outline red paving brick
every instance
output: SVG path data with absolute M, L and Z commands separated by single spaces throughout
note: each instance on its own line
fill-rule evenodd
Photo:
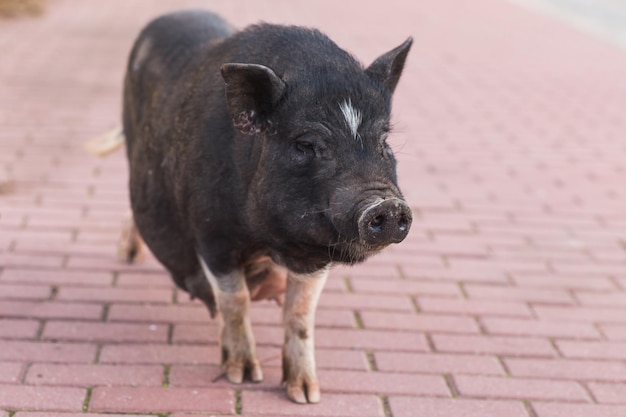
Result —
M 399 374 L 376 372 L 363 372 L 328 370 L 320 370 L 319 375 L 320 383 L 326 391 L 333 392 L 385 394 L 396 394 L 400 395 L 404 394 L 415 395 L 438 396 L 449 397 L 450 393 L 443 376 L 423 375 Z
M 587 359 L 607 359 L 626 360 L 626 343 L 599 342 L 573 341 L 557 341 L 556 344 L 565 357 Z
M 233 391 L 196 388 L 192 389 L 182 388 L 141 387 L 135 388 L 111 387 L 98 387 L 93 390 L 89 407 L 89 411 L 106 412 L 155 412 L 188 411 L 215 413 L 235 413 L 235 396 Z
M 88 319 L 100 319 L 102 315 L 103 310 L 102 306 L 85 303 L 70 303 L 48 302 L 10 301 L 0 301 L 0 315 L 7 317 L 15 317 L 45 319 L 77 319 L 81 320 Z
M 576 402 L 589 402 L 590 398 L 582 386 L 576 382 L 533 379 L 516 379 L 496 377 L 478 376 L 455 376 L 454 379 L 456 386 L 461 396 L 467 397 L 507 399 L 530 399 L 553 400 L 560 400 Z
M 595 361 L 551 359 L 547 360 L 541 359 L 509 358 L 505 358 L 504 364 L 512 376 L 517 377 L 521 377 L 578 380 L 621 381 L 626 381 L 626 364 L 616 361 Z
M 151 303 L 149 302 L 160 303 L 166 303 L 171 302 L 172 296 L 172 289 L 150 289 L 128 288 L 110 288 L 100 289 L 96 291 L 90 288 L 74 287 L 61 287 L 57 296 L 57 300 L 68 301 L 108 302 Z
M 215 2 L 196 0 L 145 2 L 87 2 L 60 0 L 46 3 L 46 12 L 38 18 L 3 20 L 0 29 L 0 247 L 0 417 L 91 417 L 162 414 L 177 417 L 204 415 L 347 417 L 479 416 L 484 417 L 626 417 L 626 195 L 624 191 L 626 108 L 626 54 L 615 46 L 503 0 L 426 0 L 419 2 L 392 0 L 384 6 L 352 1 L 265 6 L 265 2 Z M 164 11 L 188 7 L 212 8 L 240 27 L 262 20 L 319 27 L 367 64 L 411 34 L 416 40 L 394 100 L 396 130 L 389 140 L 398 153 L 400 184 L 415 214 L 410 237 L 360 266 L 334 268 L 320 303 L 315 336 L 323 402 L 312 406 L 291 405 L 281 387 L 282 311 L 271 303 L 256 303 L 250 311 L 266 381 L 234 387 L 220 377 L 217 326 L 204 307 L 173 286 L 162 267 L 149 255 L 144 263 L 132 266 L 115 261 L 115 245 L 128 210 L 127 167 L 123 151 L 100 160 L 84 153 L 85 141 L 118 125 L 124 67 L 133 38 L 150 18 Z
M 191 364 L 202 363 L 209 363 L 217 362 L 219 350 L 217 346 L 207 346 L 179 345 L 175 346 L 162 344 L 126 344 L 118 345 L 103 345 L 100 355 L 100 362 L 104 363 L 127 364 L 164 364 L 187 363 Z
M 36 338 L 41 325 L 40 321 L 24 319 L 25 320 L 12 319 L 0 319 L 0 337 L 10 339 L 10 338 L 23 339 Z
M 41 283 L 59 285 L 67 284 L 87 286 L 109 286 L 112 284 L 113 274 L 109 272 L 96 272 L 57 270 L 18 269 L 6 268 L 0 275 L 0 282 L 21 283 L 19 284 L 32 283 Z
M 96 345 L 84 343 L 65 343 L 30 341 L 17 341 L 3 340 L 2 345 L 3 349 L 0 352 L 0 360 L 9 361 L 41 361 L 52 362 L 75 363 L 84 363 L 93 361 L 96 355 L 97 349 Z
M 359 314 L 362 319 L 364 327 L 370 329 L 387 329 L 391 327 L 396 329 L 420 331 L 433 331 L 457 333 L 469 333 L 471 334 L 480 332 L 478 325 L 474 319 L 467 317 L 463 317 L 448 315 L 411 314 L 363 311 Z
M 577 339 L 598 339 L 602 337 L 599 332 L 592 324 L 586 323 L 582 323 L 526 319 L 483 317 L 481 321 L 487 333 L 499 335 L 537 336 L 566 338 Z
M 623 382 L 619 384 L 615 383 L 589 383 L 588 386 L 596 400 L 600 403 L 617 404 L 626 404 L 626 386 Z
M 0 383 L 15 383 L 19 382 L 22 376 L 24 368 L 24 364 L 17 362 L 0 362 Z
M 4 284 L 0 283 L 0 299 L 13 299 L 36 300 L 44 300 L 50 298 L 52 290 L 50 286 L 38 285 Z
M 393 352 L 376 352 L 374 355 L 376 366 L 380 371 L 391 372 L 427 373 L 440 374 L 451 374 L 455 373 L 462 374 L 504 375 L 504 371 L 496 357 L 463 355 L 437 354 L 426 353 L 422 354 L 418 353 L 413 353 L 409 354 Z
M 603 325 L 599 327 L 608 339 L 622 341 L 626 341 L 626 325 Z
M 483 353 L 503 355 L 520 356 L 535 356 L 552 357 L 557 355 L 556 351 L 548 340 L 536 338 L 506 337 L 497 337 L 475 336 L 455 335 L 435 334 L 433 338 L 434 345 L 437 350 L 442 352 L 465 353 Z
M 18 412 L 13 416 L 20 417 L 79 417 L 121 417 L 128 416 L 128 414 L 114 414 L 108 413 L 104 414 L 96 413 L 60 413 L 38 412 Z M 150 417 L 150 415 L 138 414 L 131 414 L 135 417 Z
M 388 294 L 405 295 L 428 295 L 457 297 L 461 297 L 461 292 L 458 286 L 452 283 L 447 283 L 407 280 L 378 280 L 358 278 L 360 279 L 352 279 L 350 283 L 355 292 L 360 293 Z
M 555 403 L 533 403 L 533 409 L 535 410 L 538 417 L 587 417 L 591 416 L 596 417 L 622 417 L 626 415 L 626 406 L 618 406 L 591 404 L 577 404 Z
M 528 417 L 528 414 L 521 402 L 507 401 L 496 401 L 455 399 L 447 400 L 426 398 L 406 397 L 390 397 L 389 401 L 391 410 L 394 417 L 412 417 L 417 416 L 440 417 L 460 416 L 467 417 Z
M 519 302 L 509 301 L 473 300 L 464 300 L 417 297 L 417 304 L 421 311 L 428 313 L 449 313 L 465 315 L 505 316 L 524 317 L 530 317 L 531 313 L 527 305 Z
M 164 376 L 164 370 L 162 366 L 139 366 L 135 365 L 127 366 L 92 364 L 85 365 L 79 364 L 59 364 L 35 363 L 29 367 L 25 380 L 26 384 L 37 385 L 79 386 L 110 386 L 114 385 L 131 386 L 161 386 Z
M 24 385 L 0 385 L 0 407 L 7 410 L 24 409 L 43 409 L 53 411 L 81 411 L 87 393 L 87 389 L 79 388 L 51 387 L 43 387 Z
M 167 342 L 169 329 L 165 324 L 134 324 L 83 322 L 59 321 L 48 321 L 45 325 L 41 338 L 45 340 L 79 341 L 102 342 L 150 342 L 163 343 Z

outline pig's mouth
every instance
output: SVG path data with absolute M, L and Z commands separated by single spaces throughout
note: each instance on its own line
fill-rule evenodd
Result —
M 343 263 L 354 264 L 365 261 L 369 257 L 377 253 L 386 247 L 389 244 L 373 245 L 363 243 L 356 239 L 354 240 L 345 240 L 329 245 L 328 249 L 330 261 Z

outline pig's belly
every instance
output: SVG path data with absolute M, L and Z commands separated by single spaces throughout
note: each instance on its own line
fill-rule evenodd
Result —
M 245 265 L 245 270 L 246 280 L 252 301 L 265 300 L 274 300 L 281 306 L 286 288 L 288 272 L 286 268 L 276 264 L 267 255 L 255 258 Z

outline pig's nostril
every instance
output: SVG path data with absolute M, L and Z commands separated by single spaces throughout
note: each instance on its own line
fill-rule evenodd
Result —
M 382 215 L 378 215 L 372 219 L 369 224 L 370 229 L 374 232 L 380 232 L 383 228 L 385 221 L 385 216 Z
M 408 226 L 409 223 L 407 218 L 405 217 L 407 216 L 401 216 L 401 217 L 398 221 L 398 227 L 401 232 L 403 232 L 407 230 Z

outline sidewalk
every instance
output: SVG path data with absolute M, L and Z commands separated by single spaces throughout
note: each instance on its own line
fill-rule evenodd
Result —
M 110 1 L 50 0 L 46 15 L 39 18 L 0 21 L 0 179 L 10 180 L 0 186 L 0 417 L 148 416 L 461 417 L 626 417 L 626 52 L 549 18 L 500 0 L 389 0 L 382 5 L 353 1 Z M 280 387 L 280 345 L 283 339 L 279 308 L 269 304 L 255 304 L 252 315 L 265 382 L 232 386 L 219 377 L 216 327 L 203 306 L 175 290 L 160 265 L 152 259 L 132 267 L 115 261 L 115 244 L 128 207 L 126 162 L 123 151 L 100 160 L 84 153 L 84 141 L 119 125 L 122 76 L 129 48 L 141 27 L 154 15 L 179 7 L 205 7 L 219 12 L 239 27 L 262 20 L 316 26 L 367 64 L 411 35 L 416 39 L 395 99 L 395 133 L 391 142 L 400 159 L 399 178 L 415 213 L 410 238 L 358 268 L 335 268 L 320 302 L 316 339 L 323 402 L 308 407 L 290 403 Z

